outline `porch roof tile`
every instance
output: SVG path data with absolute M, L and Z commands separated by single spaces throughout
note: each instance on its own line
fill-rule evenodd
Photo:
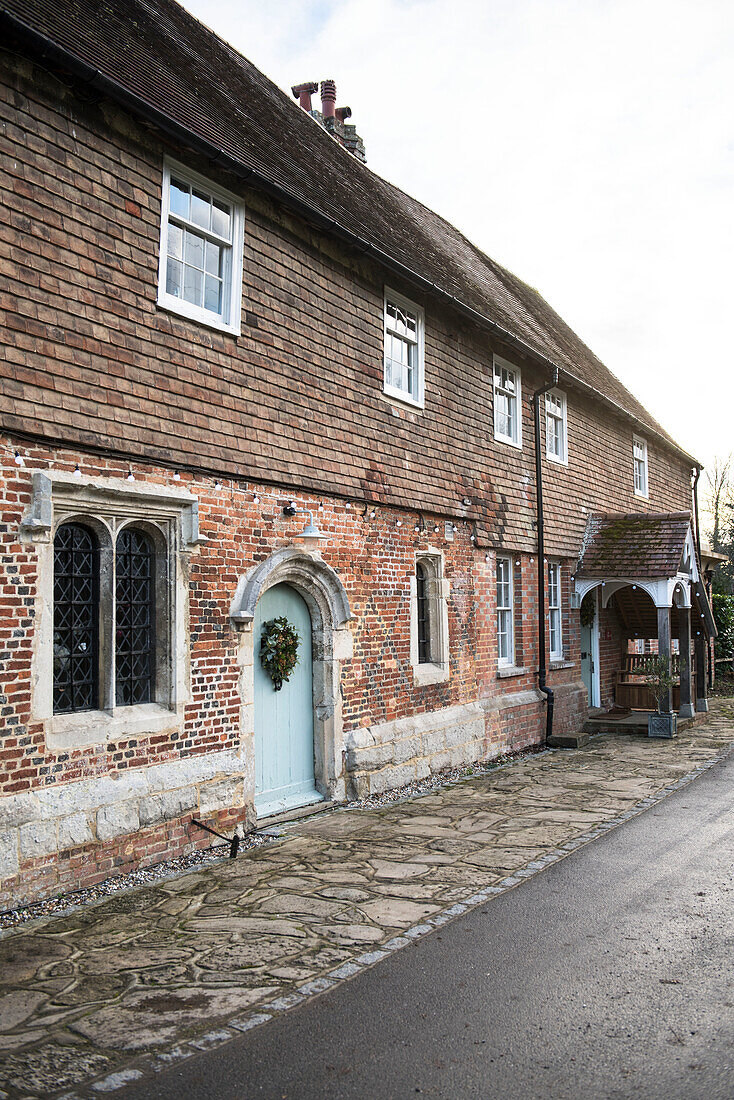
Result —
M 673 577 L 679 571 L 687 534 L 691 524 L 691 514 L 687 512 L 665 514 L 621 514 L 609 513 L 590 516 L 576 573 L 579 578 L 639 577 L 644 578 Z

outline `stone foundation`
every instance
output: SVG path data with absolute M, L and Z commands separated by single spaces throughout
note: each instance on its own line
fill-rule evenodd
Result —
M 7 907 L 23 904 L 54 892 L 87 887 L 114 874 L 165 860 L 212 843 L 212 838 L 198 829 L 188 830 L 192 817 L 227 827 L 244 822 L 245 829 L 252 823 L 252 810 L 244 804 L 245 771 L 241 756 L 233 751 L 189 758 L 55 787 L 40 788 L 0 800 L 0 904 Z

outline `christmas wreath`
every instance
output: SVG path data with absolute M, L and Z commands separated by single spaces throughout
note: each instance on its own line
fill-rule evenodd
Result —
M 260 647 L 260 660 L 263 668 L 271 678 L 276 691 L 281 689 L 283 682 L 287 682 L 298 661 L 298 651 L 300 640 L 298 633 L 285 617 L 278 617 L 263 623 Z
M 594 622 L 596 614 L 595 603 L 594 598 L 592 593 L 587 593 L 581 604 L 580 613 L 580 617 L 581 625 L 585 627 L 591 627 Z

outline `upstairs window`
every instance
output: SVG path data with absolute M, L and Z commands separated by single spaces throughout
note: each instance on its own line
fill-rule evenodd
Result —
M 423 312 L 419 307 L 391 291 L 386 289 L 384 303 L 384 393 L 419 406 L 424 405 L 424 329 Z
M 497 562 L 496 590 L 497 594 L 497 638 L 498 666 L 510 666 L 514 664 L 514 603 L 512 558 L 498 557 Z
M 520 371 L 495 355 L 494 360 L 494 439 L 521 447 L 521 396 Z
M 646 440 L 636 436 L 633 439 L 633 457 L 634 489 L 635 495 L 648 498 L 648 468 L 647 447 Z
M 567 405 L 565 395 L 559 391 L 555 390 L 546 394 L 546 452 L 548 459 L 559 463 L 566 464 L 568 460 L 567 455 Z
M 561 572 L 559 563 L 548 563 L 548 600 L 549 642 L 550 656 L 552 660 L 561 660 L 563 656 L 562 621 L 561 592 Z
M 241 290 L 243 251 L 243 208 L 236 198 L 177 165 L 165 164 L 163 185 L 158 304 L 192 319 L 235 334 L 240 333 Z

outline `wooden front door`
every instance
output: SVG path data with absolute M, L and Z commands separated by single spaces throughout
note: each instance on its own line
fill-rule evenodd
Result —
M 298 592 L 288 584 L 278 584 L 264 592 L 257 605 L 254 627 L 255 808 L 260 818 L 321 800 L 315 785 L 314 765 L 312 627 L 308 606 Z M 260 663 L 260 644 L 263 622 L 282 616 L 295 627 L 300 637 L 297 664 L 289 679 L 277 692 L 272 680 Z

